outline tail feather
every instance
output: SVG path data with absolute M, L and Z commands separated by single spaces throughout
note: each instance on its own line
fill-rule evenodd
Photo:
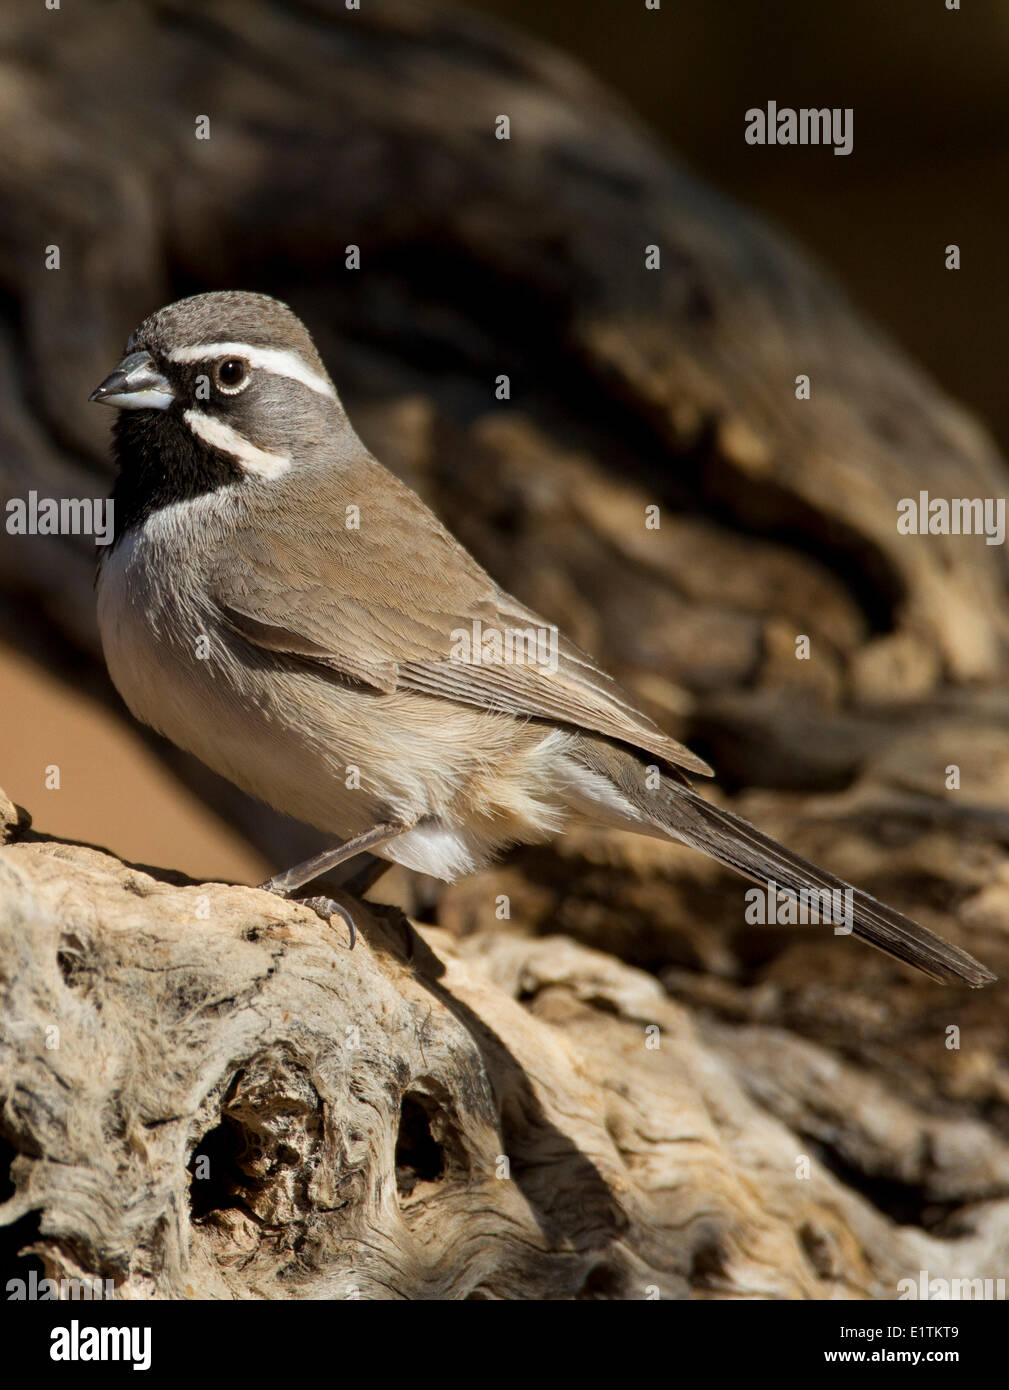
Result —
M 755 881 L 774 884 L 779 891 L 796 897 L 804 890 L 850 893 L 851 922 L 840 920 L 835 925 L 851 925 L 854 934 L 883 952 L 918 969 L 937 982 L 961 982 L 977 988 L 997 978 L 973 956 L 839 878 L 804 859 L 737 816 L 709 802 L 690 789 L 677 787 L 664 806 L 663 826 L 677 838 Z M 833 921 L 828 910 L 823 920 Z
M 660 789 L 648 792 L 644 758 L 632 751 L 596 736 L 582 735 L 573 751 L 577 764 L 605 782 L 580 785 L 583 812 L 589 799 L 602 820 L 649 833 L 665 834 L 709 856 L 746 877 L 800 900 L 826 893 L 820 920 L 853 930 L 853 934 L 892 957 L 913 966 L 940 983 L 959 982 L 977 988 L 997 979 L 995 975 L 969 954 L 838 877 L 799 856 L 736 815 L 717 806 L 695 793 L 682 775 L 673 770 L 676 780 L 665 777 Z M 838 921 L 829 911 L 837 892 L 843 893 L 846 912 Z M 605 785 L 619 793 L 618 801 L 606 794 Z

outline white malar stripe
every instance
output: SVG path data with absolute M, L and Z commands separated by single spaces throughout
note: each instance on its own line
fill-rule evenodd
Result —
M 319 394 L 336 399 L 335 389 L 327 379 L 311 369 L 295 351 L 266 348 L 235 342 L 218 342 L 176 348 L 167 355 L 170 361 L 184 363 L 209 361 L 231 355 L 242 357 L 253 367 L 298 381 Z
M 233 456 L 246 471 L 267 479 L 276 478 L 287 472 L 291 465 L 290 458 L 263 450 L 247 441 L 225 422 L 193 409 L 184 412 L 184 420 L 201 439 Z

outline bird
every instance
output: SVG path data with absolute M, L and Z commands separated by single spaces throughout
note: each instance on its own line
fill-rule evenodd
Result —
M 110 677 L 133 715 L 256 798 L 332 837 L 332 848 L 267 880 L 263 889 L 290 897 L 333 868 L 367 854 L 450 882 L 488 866 L 511 846 L 544 842 L 574 824 L 616 828 L 685 844 L 794 902 L 820 904 L 821 919 L 940 981 L 979 987 L 996 977 L 967 952 L 800 856 L 695 790 L 690 777 L 713 775 L 707 763 L 659 727 L 609 674 L 551 624 L 502 589 L 413 491 L 375 459 L 357 436 L 307 327 L 288 306 L 264 293 L 218 290 L 181 299 L 151 313 L 129 337 L 123 359 L 88 399 L 117 408 L 112 434 L 114 535 L 99 561 L 96 583 L 100 637 Z M 339 911 L 354 934 L 353 913 L 325 897 L 307 899 L 325 917 Z

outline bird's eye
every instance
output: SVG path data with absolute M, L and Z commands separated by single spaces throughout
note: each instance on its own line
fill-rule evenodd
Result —
M 215 365 L 214 370 L 215 383 L 225 394 L 235 394 L 245 387 L 248 383 L 250 375 L 248 364 L 244 359 L 236 357 L 221 358 Z

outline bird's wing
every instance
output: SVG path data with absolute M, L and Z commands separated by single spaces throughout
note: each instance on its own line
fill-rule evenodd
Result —
M 636 708 L 630 696 L 587 656 L 546 622 L 500 589 L 412 492 L 373 460 L 362 460 L 348 470 L 311 474 L 293 483 L 273 512 L 259 510 L 240 526 L 210 566 L 210 593 L 225 621 L 254 645 L 316 664 L 381 691 L 405 690 L 594 731 L 651 753 L 686 770 L 710 776 L 711 768 Z M 522 640 L 514 635 L 530 631 L 540 642 L 537 661 L 521 660 Z

